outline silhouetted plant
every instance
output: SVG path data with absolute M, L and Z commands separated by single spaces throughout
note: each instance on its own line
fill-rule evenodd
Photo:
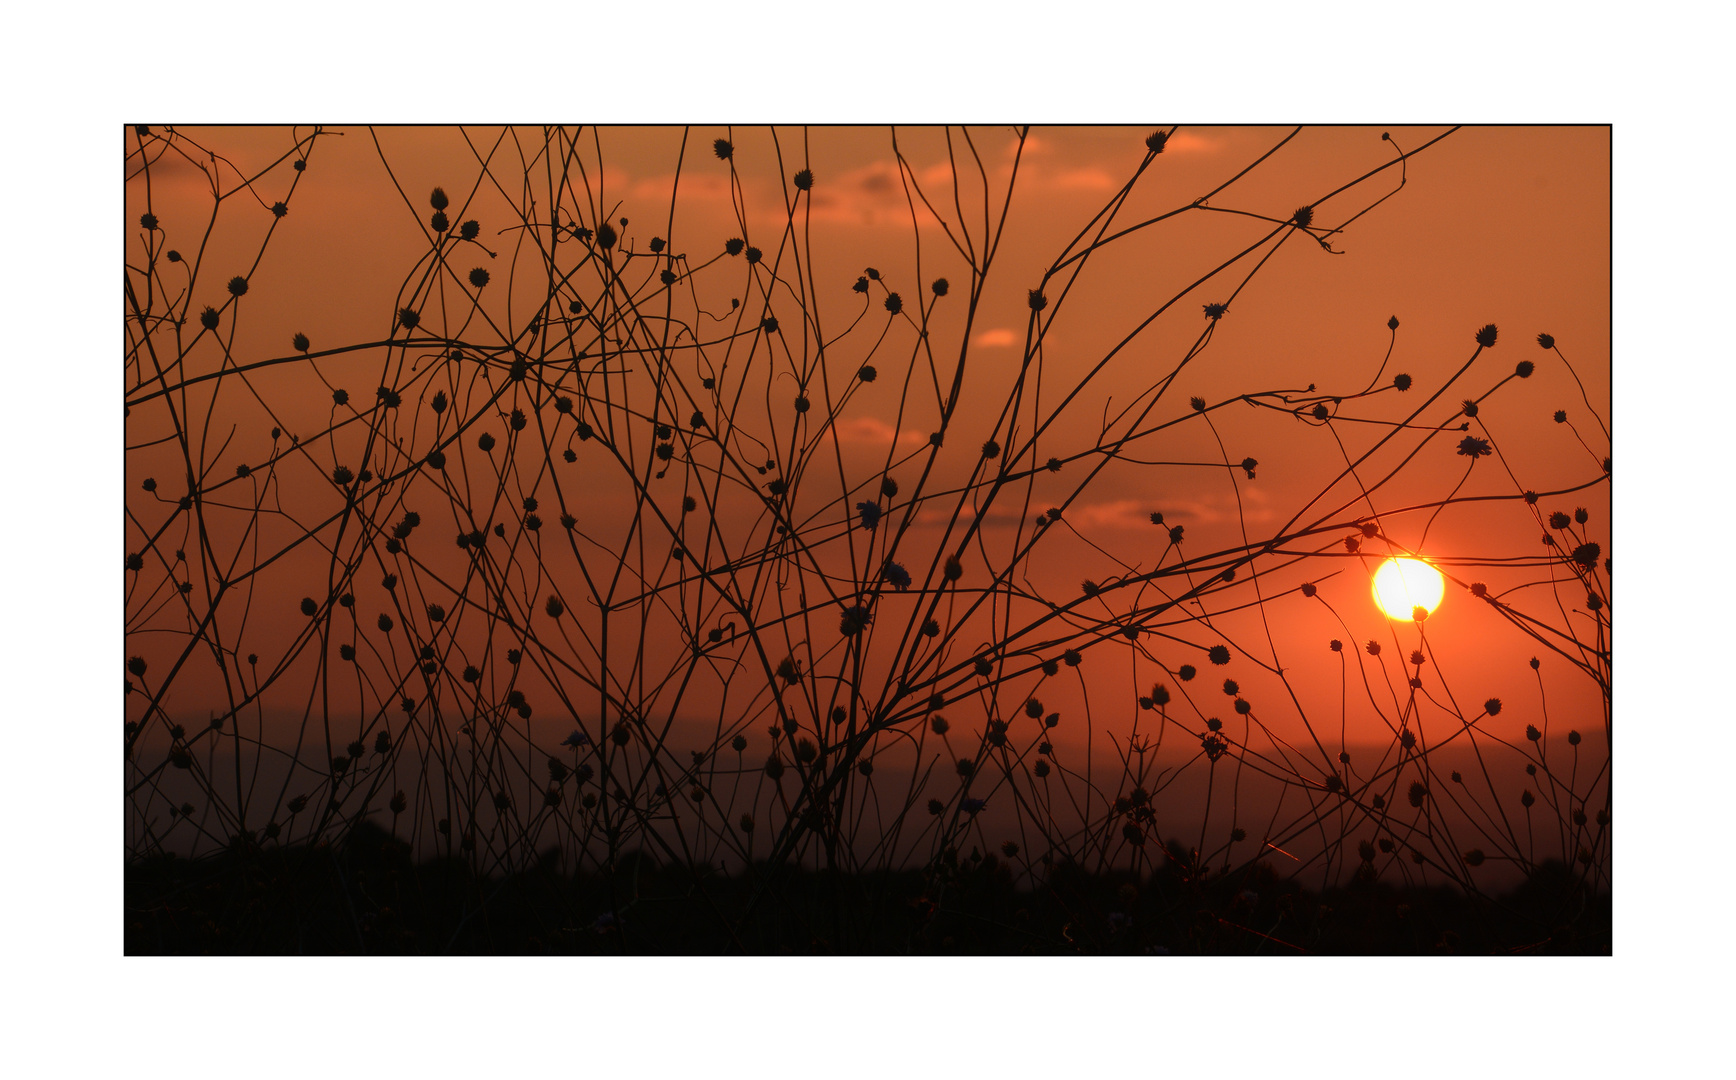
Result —
M 953 267 L 924 293 L 919 275 L 869 268 L 824 281 L 806 214 L 837 172 L 802 166 L 771 230 L 742 170 L 788 171 L 721 137 L 689 165 L 736 192 L 733 236 L 682 234 L 675 204 L 618 206 L 602 196 L 602 144 L 592 131 L 518 132 L 462 163 L 408 217 L 422 250 L 403 250 L 404 285 L 374 311 L 281 314 L 306 323 L 282 356 L 236 345 L 279 297 L 261 268 L 301 184 L 317 184 L 325 131 L 294 135 L 274 164 L 251 176 L 172 127 L 131 142 L 129 182 L 175 162 L 209 176 L 216 223 L 263 215 L 270 226 L 253 256 L 223 267 L 167 249 L 177 225 L 147 204 L 128 251 L 125 288 L 128 472 L 184 473 L 185 497 L 163 496 L 152 479 L 127 506 L 127 830 L 129 856 L 338 840 L 371 815 L 418 851 L 463 859 L 479 872 L 616 870 L 631 851 L 750 876 L 762 896 L 791 865 L 852 872 L 921 868 L 936 905 L 954 894 L 964 847 L 999 853 L 1019 881 L 1040 886 L 1064 868 L 1174 874 L 1197 887 L 1268 864 L 1325 887 L 1379 879 L 1479 888 L 1479 867 L 1568 861 L 1583 884 L 1608 887 L 1609 562 L 1587 509 L 1547 509 L 1609 484 L 1608 432 L 1599 413 L 1583 484 L 1531 493 L 1508 471 L 1496 430 L 1506 383 L 1537 372 L 1531 360 L 1451 401 L 1501 339 L 1494 324 L 1465 330 L 1463 365 L 1417 405 L 1410 373 L 1382 380 L 1400 332 L 1368 385 L 1341 367 L 1294 386 L 1183 398 L 1175 385 L 1260 301 L 1242 290 L 1293 239 L 1329 250 L 1359 216 L 1395 192 L 1417 149 L 1331 192 L 1291 191 L 1252 243 L 1232 241 L 1188 289 L 1125 314 L 1127 335 L 1101 354 L 1062 366 L 1044 348 L 1091 286 L 1083 270 L 1134 244 L 1160 244 L 1165 221 L 1217 212 L 1208 196 L 1127 226 L 1118 220 L 1175 133 L 1152 132 L 1130 178 L 1032 283 L 1000 281 L 995 261 L 1018 173 L 999 190 L 969 131 L 946 133 L 948 182 L 932 191 L 893 135 L 887 146 L 915 217 L 933 216 Z M 1350 642 L 1362 637 L 1319 589 L 1333 575 L 1420 553 L 1542 655 L 1582 673 L 1603 699 L 1604 751 L 1582 763 L 1579 729 L 1553 748 L 1543 695 L 1513 718 L 1462 674 L 1447 678 L 1429 644 L 1425 608 L 1382 641 L 1290 660 L 1236 620 L 1326 614 Z M 1086 498 L 1134 471 L 1212 473 L 1236 505 L 1234 536 L 1152 510 L 1141 550 L 1104 550 L 1076 522 Z M 1261 464 L 1235 447 L 1253 422 L 1334 448 L 1344 468 L 1314 491 L 1286 491 L 1282 523 L 1258 529 L 1241 501 Z M 1543 550 L 1411 551 L 1392 538 L 1387 522 L 1436 519 L 1447 509 L 1524 514 L 1546 538 Z M 972 321 L 996 291 L 1025 297 L 1026 335 L 1016 364 L 983 364 Z M 1157 319 L 1189 328 L 1176 355 L 1133 359 L 1130 344 Z M 1376 762 L 1352 761 L 1344 734 L 1351 715 L 1391 734 Z M 1327 662 L 1342 675 L 1339 700 L 1315 700 L 1286 666 Z M 1393 482 L 1461 459 L 1465 476 L 1438 498 Z M 872 453 L 846 441 L 851 421 L 896 415 Z M 1483 786 L 1437 771 L 1448 748 L 1470 751 Z M 192 698 L 217 704 L 189 735 L 176 714 Z M 1523 796 L 1504 800 L 1494 776 L 1524 766 Z M 1468 579 L 1485 567 L 1531 579 L 1499 588 Z M 1268 821 L 1243 814 L 1258 788 L 1276 804 Z M 327 348 L 336 321 L 374 329 Z M 1353 424 L 1379 435 L 1359 451 L 1341 433 Z M 1198 691 L 1198 663 L 1230 676 Z M 1570 372 L 1553 336 L 1538 344 Z

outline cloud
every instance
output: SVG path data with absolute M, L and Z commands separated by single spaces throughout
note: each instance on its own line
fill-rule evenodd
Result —
M 1066 520 L 1077 527 L 1130 528 L 1151 528 L 1149 516 L 1153 510 L 1161 510 L 1165 517 L 1164 525 L 1204 526 L 1235 523 L 1238 519 L 1238 508 L 1234 493 L 1226 490 L 1180 497 L 1174 492 L 1148 503 L 1126 498 L 1101 502 L 1076 504 L 1066 510 Z M 1277 515 L 1270 507 L 1270 497 L 1256 486 L 1244 485 L 1241 492 L 1240 514 L 1251 525 L 1277 521 Z
M 814 222 L 875 227 L 909 227 L 913 212 L 920 227 L 935 228 L 940 222 L 926 209 L 917 193 L 918 188 L 932 201 L 936 199 L 936 189 L 948 188 L 952 179 L 950 167 L 944 163 L 916 170 L 913 185 L 907 195 L 906 180 L 894 159 L 881 159 L 831 177 L 818 177 L 810 196 L 809 217 Z
M 683 207 L 692 202 L 714 205 L 729 206 L 730 186 L 727 176 L 685 172 L 680 177 L 679 194 Z M 666 209 L 676 189 L 673 173 L 632 180 L 627 186 L 631 203 Z M 610 182 L 620 184 L 623 178 L 611 173 Z
M 996 328 L 983 331 L 975 337 L 974 342 L 975 346 L 988 348 L 1013 346 L 1019 341 L 1018 335 L 1013 330 L 1004 328 Z
M 1172 153 L 1194 155 L 1212 155 L 1222 149 L 1224 144 L 1222 140 L 1210 138 L 1184 130 L 1170 137 L 1165 145 L 1165 154 Z
M 876 417 L 860 416 L 836 421 L 833 426 L 841 443 L 848 445 L 866 445 L 884 447 L 891 446 L 895 441 L 906 446 L 924 440 L 924 435 L 913 431 L 899 432 L 886 422 Z
M 1238 519 L 1238 505 L 1234 493 L 1227 491 L 1210 492 L 1199 498 L 1166 500 L 1163 508 L 1168 524 L 1189 524 L 1212 525 L 1226 523 L 1234 524 Z M 1241 489 L 1240 515 L 1250 526 L 1275 522 L 1279 515 L 1269 507 L 1270 498 L 1258 487 L 1245 483 Z
M 1130 528 L 1142 524 L 1149 524 L 1150 509 L 1129 499 L 1123 499 L 1104 503 L 1077 504 L 1066 511 L 1066 520 L 1078 527 L 1097 527 Z

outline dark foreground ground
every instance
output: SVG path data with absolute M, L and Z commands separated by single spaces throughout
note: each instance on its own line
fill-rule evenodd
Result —
M 457 861 L 411 862 L 406 847 L 379 830 L 363 829 L 343 845 L 224 855 L 214 860 L 153 859 L 128 865 L 125 882 L 126 954 L 803 954 L 1202 954 L 1206 955 L 1611 954 L 1611 911 L 1609 894 L 1591 895 L 1559 864 L 1548 864 L 1513 892 L 1499 897 L 1468 897 L 1452 889 L 1400 889 L 1374 881 L 1316 893 L 1279 879 L 1265 866 L 1201 882 L 1173 860 L 1142 879 L 1055 866 L 1039 889 L 1016 889 L 1009 869 L 991 856 L 924 871 L 854 877 L 810 871 L 703 876 L 631 856 L 610 875 L 564 876 L 547 867 L 503 878 L 479 878 Z

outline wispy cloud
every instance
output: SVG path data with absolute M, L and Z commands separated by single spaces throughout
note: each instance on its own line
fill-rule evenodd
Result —
M 838 420 L 833 426 L 840 442 L 849 445 L 862 445 L 889 447 L 896 442 L 901 445 L 910 445 L 923 441 L 926 436 L 914 431 L 898 432 L 892 425 L 876 417 L 867 415 Z
M 1210 155 L 1218 152 L 1225 146 L 1223 141 L 1183 130 L 1170 137 L 1165 146 L 1165 154 Z

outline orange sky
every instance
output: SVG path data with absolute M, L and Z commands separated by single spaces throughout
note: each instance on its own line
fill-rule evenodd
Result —
M 167 714 L 197 730 L 209 715 L 316 763 L 381 729 L 425 746 L 436 709 L 444 739 L 514 685 L 536 706 L 529 721 L 505 716 L 519 753 L 547 752 L 577 726 L 599 741 L 624 710 L 668 731 L 677 755 L 746 734 L 756 763 L 774 722 L 771 667 L 793 655 L 808 678 L 781 694 L 806 730 L 825 731 L 833 704 L 879 708 L 900 676 L 944 697 L 956 739 L 924 736 L 923 757 L 948 759 L 1033 695 L 1064 719 L 1048 736 L 1064 759 L 1102 779 L 1134 736 L 1151 739 L 1171 821 L 1196 820 L 1205 792 L 1199 733 L 1218 717 L 1249 759 L 1212 797 L 1217 826 L 1285 818 L 1264 769 L 1317 783 L 1342 750 L 1367 777 L 1390 765 L 1395 729 L 1407 722 L 1431 742 L 1450 738 L 1487 697 L 1510 703 L 1478 731 L 1519 746 L 1527 725 L 1592 734 L 1587 773 L 1602 766 L 1603 702 L 1593 682 L 1465 593 L 1474 581 L 1550 626 L 1590 626 L 1582 598 L 1538 566 L 1540 514 L 1586 508 L 1584 535 L 1609 552 L 1610 501 L 1600 466 L 1610 411 L 1609 129 L 1599 128 L 1275 128 L 1183 128 L 1146 163 L 1145 129 L 1087 128 L 952 131 L 957 193 L 942 129 L 587 129 L 548 152 L 538 129 L 337 128 L 304 145 L 306 172 L 289 167 L 311 129 L 187 129 L 227 193 L 216 217 L 199 152 L 128 159 L 128 267 L 140 297 L 148 243 L 159 260 L 151 311 L 186 303 L 183 337 L 162 326 L 128 369 L 128 553 L 157 538 L 144 573 L 129 575 L 127 654 L 143 656 Z M 741 620 L 694 573 L 763 550 L 771 523 L 760 493 L 779 474 L 798 486 L 791 511 L 814 555 L 800 575 L 742 572 L 765 626 L 759 651 L 728 637 L 691 670 L 685 658 Z M 1423 637 L 1377 610 L 1368 590 L 1382 541 L 1352 557 L 1340 543 L 1372 508 L 1394 546 L 1432 558 L 1455 579 Z M 1179 525 L 1190 559 L 1318 521 L 1340 527 L 1254 561 L 1198 602 L 1153 610 L 1229 564 L 1080 599 L 1081 590 L 1176 562 L 1164 534 Z M 1009 467 L 1063 457 L 1067 467 L 1010 485 L 985 511 L 957 593 L 942 589 L 938 552 L 957 550 L 973 512 L 953 495 L 990 436 L 1006 441 Z M 565 224 L 613 223 L 631 300 L 565 244 L 554 305 L 542 254 L 551 201 Z M 385 487 L 369 542 L 343 517 L 333 468 L 398 473 L 440 441 L 451 460 Z M 965 613 L 982 585 L 1031 538 L 1035 516 L 1066 506 L 1013 578 L 1019 596 Z M 1151 220 L 1080 261 L 1059 258 L 1144 161 L 1146 172 L 1114 213 L 1110 235 Z M 430 262 L 429 191 L 439 185 L 478 234 Z M 418 333 L 464 343 L 473 359 L 448 363 L 443 347 L 382 348 L 405 304 L 422 312 Z M 473 360 L 507 340 L 544 366 L 521 388 Z M 175 512 L 186 485 L 170 404 L 205 475 L 203 515 Z M 838 614 L 868 597 L 874 613 L 861 673 L 851 669 Z M 886 475 L 901 485 L 882 530 L 865 534 L 852 510 Z M 261 793 L 252 821 L 287 795 L 276 754 L 243 757 Z M 875 591 L 876 570 L 907 507 L 912 519 L 895 552 L 917 587 Z M 492 585 L 451 538 L 499 525 Z M 666 480 L 648 474 L 654 420 L 684 429 Z M 968 666 L 1005 639 L 1010 680 L 982 695 Z M 1499 452 L 1466 470 L 1460 401 L 1483 398 L 1473 429 Z M 963 393 L 939 454 L 927 445 L 961 351 Z M 997 230 L 1003 239 L 975 304 L 964 254 Z M 487 616 L 504 590 L 506 609 L 536 632 L 516 673 L 503 659 L 522 636 Z M 1093 476 L 1100 430 L 1126 432 L 1134 409 L 1142 434 Z M 1257 246 L 1300 206 L 1313 206 L 1313 237 Z M 1084 666 L 1044 679 L 1033 667 L 1094 635 Z M 723 460 L 686 431 L 692 409 L 729 434 Z M 246 367 L 160 396 L 152 371 L 180 353 L 173 380 Z M 1175 692 L 1167 728 L 1136 706 L 1156 683 Z M 407 510 L 424 519 L 405 557 L 384 544 Z M 1423 691 L 1411 702 L 1403 657 L 1426 646 Z M 1493 322 L 1500 336 L 1458 380 L 1477 328 Z M 431 641 L 441 662 L 432 687 L 417 670 L 416 642 Z M 878 757 L 882 778 L 912 767 L 907 743 Z M 992 799 L 983 829 L 1014 829 L 1010 801 Z M 764 251 L 760 268 L 723 252 L 732 236 Z M 618 340 L 597 339 L 590 310 L 613 310 Z M 1029 372 L 1010 435 L 1005 405 L 1027 358 Z M 938 590 L 939 641 L 914 636 Z M 1495 782 L 1503 800 L 1526 782 L 1512 761 Z M 1147 635 L 1135 650 L 1116 636 L 1133 612 Z M 376 385 L 399 389 L 403 407 L 376 412 Z M 1530 509 L 1511 495 L 1579 487 Z M 208 618 L 222 659 L 186 632 Z M 514 441 L 506 413 L 521 405 L 533 425 Z M 195 336 L 204 306 L 220 309 L 217 332 Z M 605 633 L 598 604 L 630 602 Z M 1028 298 L 1053 263 L 1039 319 Z M 803 167 L 816 177 L 810 199 L 789 181 Z M 210 594 L 223 577 L 242 582 L 211 609 Z M 407 693 L 421 710 L 409 728 L 396 704 Z M 593 423 L 604 438 L 575 439 L 574 417 Z M 1419 410 L 1414 428 L 1385 441 L 1393 422 Z M 1574 370 L 1535 341 L 1553 333 Z M 1467 499 L 1439 512 L 1402 510 L 1452 497 Z M 1227 301 L 1222 322 L 1208 323 L 1202 305 Z M 711 146 L 732 139 L 734 174 Z M 1326 485 L 1368 451 L 1356 478 Z M 1422 147 L 1400 178 L 1393 155 Z M 1331 404 L 1330 424 L 1295 414 Z M 634 517 L 641 484 L 653 512 Z M 866 299 L 851 285 L 872 266 Z
M 1323 393 L 1360 391 L 1380 367 L 1395 314 L 1402 324 L 1384 379 L 1403 370 L 1430 392 L 1468 356 L 1470 331 L 1490 321 L 1502 327 L 1501 346 L 1433 410 L 1486 390 L 1523 357 L 1543 365 L 1542 377 L 1508 385 L 1482 417 L 1525 486 L 1545 490 L 1591 480 L 1587 455 L 1548 414 L 1567 407 L 1598 452 L 1602 438 L 1561 365 L 1530 341 L 1541 330 L 1555 333 L 1602 415 L 1609 404 L 1609 134 L 1605 127 L 1461 129 L 1412 160 L 1407 184 L 1332 241 L 1339 255 L 1296 241 L 1265 265 L 1155 415 L 1172 420 L 1187 398 L 1319 384 Z M 338 129 L 319 140 L 251 280 L 231 351 L 240 363 L 285 355 L 296 331 L 320 348 L 386 337 L 406 283 L 416 280 L 427 191 L 438 183 L 487 228 L 464 257 L 494 274 L 487 317 L 520 326 L 538 295 L 534 260 L 510 225 L 535 133 L 489 129 Z M 800 256 L 826 335 L 842 330 L 862 306 L 848 286 L 866 265 L 913 302 L 937 275 L 964 283 L 967 270 L 931 216 L 914 232 L 885 129 L 733 130 L 748 239 L 778 252 L 787 175 L 808 163 L 819 179 L 801 214 Z M 1069 592 L 1082 577 L 1116 572 L 1085 540 L 1116 553 L 1149 544 L 1151 509 L 1188 528 L 1189 544 L 1233 542 L 1237 497 L 1249 529 L 1276 526 L 1301 510 L 1338 457 L 1325 431 L 1238 407 L 1213 414 L 1230 459 L 1259 459 L 1258 480 L 1230 487 L 1220 470 L 1113 465 L 1066 512 L 1083 539 L 1054 544 L 1032 569 L 1040 590 Z M 1026 290 L 1143 157 L 1143 129 L 1039 129 L 1025 141 L 1003 246 L 971 329 L 973 380 L 954 428 L 975 445 L 995 418 L 988 408 L 1025 347 Z M 1271 226 L 1239 214 L 1194 212 L 1149 228 L 1094 258 L 1056 307 L 1041 357 L 1055 384 L 1109 354 L 1156 306 Z M 726 170 L 709 148 L 724 129 L 693 129 L 661 128 L 585 131 L 576 155 L 611 218 L 629 217 L 622 244 L 642 250 L 654 234 L 699 265 L 738 232 Z M 1394 128 L 1390 145 L 1375 128 L 1306 129 L 1211 205 L 1277 218 L 1444 132 L 1444 128 Z M 246 175 L 278 164 L 223 207 L 204 249 L 192 308 L 222 304 L 227 277 L 248 270 L 274 220 L 266 205 L 290 193 L 287 129 L 189 131 Z M 1200 333 L 1199 304 L 1229 296 L 1235 271 L 1200 287 L 1116 354 L 1060 419 L 1043 453 L 1070 448 L 1110 406 L 1124 405 Z M 322 430 L 333 415 L 329 389 L 296 363 L 251 374 L 247 392 L 224 384 L 209 449 L 228 438 L 223 465 L 267 457 L 273 422 L 293 433 Z M 1192 201 L 1284 139 L 1287 129 L 1247 127 L 1180 131 L 1116 219 L 1133 223 Z M 1431 627 L 1431 642 L 1497 692 L 1520 693 L 1526 682 L 1492 664 L 1504 648 L 1457 589 Z M 211 212 L 205 179 L 171 154 L 151 168 L 149 203 L 171 245 L 195 252 Z M 1433 525 L 1431 555 L 1530 553 L 1536 527 L 1527 514 L 1445 513 Z M 899 414 L 893 394 L 857 396 L 837 427 L 856 478 L 888 449 Z M 1334 627 L 1291 606 L 1265 662 L 1307 670 Z M 915 179 L 938 200 L 949 176 L 943 132 L 915 127 L 896 133 Z M 137 484 L 151 474 L 179 493 L 172 445 L 129 452 L 128 498 L 143 523 L 165 516 Z M 1361 565 L 1321 588 L 1360 640 L 1386 627 L 1367 600 Z M 1009 128 L 972 131 L 998 211 L 1016 143 Z M 1415 502 L 1444 496 L 1464 471 L 1447 443 L 1409 474 Z M 324 378 L 364 399 L 381 372 L 379 355 L 322 361 Z M 1339 222 L 1392 190 L 1391 171 L 1318 206 L 1319 221 Z M 895 455 L 918 451 L 935 418 L 931 395 L 911 401 Z M 189 671 L 173 696 L 187 710 L 224 707 L 208 672 Z M 1162 444 L 1157 460 L 1201 460 L 1217 453 L 1197 424 Z M 908 365 L 914 327 L 893 320 L 874 357 L 894 371 Z M 955 352 L 963 329 L 963 303 L 936 303 L 929 336 Z M 832 368 L 850 372 L 875 338 L 858 329 L 830 350 Z M 248 622 L 249 648 L 269 653 L 289 628 L 260 613 Z M 162 433 L 161 397 L 129 420 L 129 446 Z M 1607 490 L 1600 486 L 1575 497 L 1607 537 Z M 1485 468 L 1461 494 L 1512 490 L 1512 482 Z M 213 369 L 220 353 L 208 337 L 187 357 L 192 373 Z M 147 206 L 143 175 L 127 183 L 129 223 Z M 701 304 L 727 304 L 727 275 L 710 274 Z M 959 209 L 980 227 L 983 198 L 966 184 Z M 1350 427 L 1344 438 L 1352 453 L 1372 443 L 1379 429 Z M 1033 513 L 1075 477 L 1037 483 Z M 1402 544 L 1422 537 L 1414 515 L 1389 527 Z M 1009 519 L 991 517 L 990 533 L 1010 542 Z M 266 546 L 297 534 L 266 523 Z M 129 227 L 129 261 L 138 262 L 142 237 Z M 1136 663 L 1129 688 L 1152 674 Z M 573 497 L 609 498 L 580 484 Z M 266 591 L 261 611 L 284 607 Z M 773 393 L 793 396 L 788 375 Z M 443 282 L 444 303 L 463 300 Z

